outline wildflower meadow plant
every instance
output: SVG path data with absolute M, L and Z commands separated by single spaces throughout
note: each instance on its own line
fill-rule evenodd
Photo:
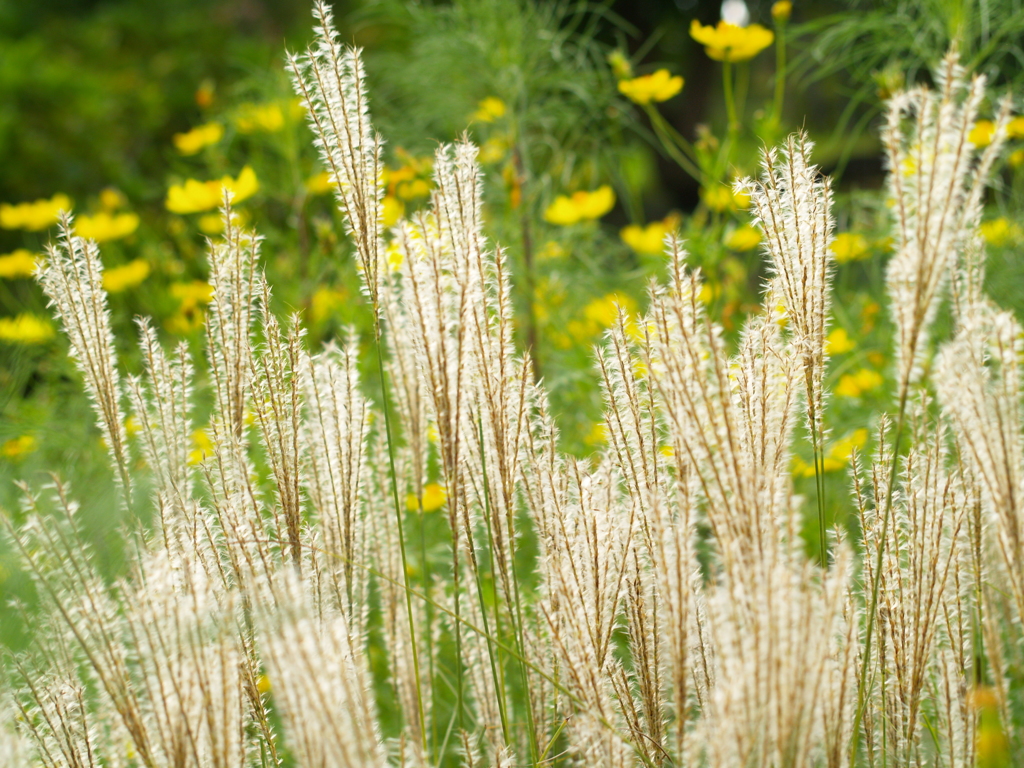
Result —
M 800 133 L 763 153 L 761 171 L 725 193 L 748 201 L 771 277 L 734 350 L 707 308 L 705 283 L 673 229 L 662 232 L 668 278 L 652 284 L 643 316 L 613 301 L 601 305 L 595 366 L 604 387 L 606 451 L 586 461 L 563 454 L 545 389 L 516 340 L 507 252 L 485 236 L 478 148 L 467 140 L 436 149 L 429 204 L 385 227 L 386 184 L 359 52 L 340 43 L 327 4 L 317 2 L 315 45 L 287 62 L 351 241 L 373 317 L 373 376 L 365 376 L 355 334 L 310 351 L 299 315 L 278 318 L 261 266 L 261 237 L 243 226 L 231 207 L 256 181 L 186 182 L 167 202 L 198 212 L 218 193 L 223 232 L 209 243 L 209 283 L 188 291 L 205 309 L 206 376 L 199 375 L 187 343 L 167 349 L 150 320 L 138 319 L 142 374 L 126 375 L 119 366 L 99 248 L 67 213 L 37 272 L 90 396 L 129 522 L 123 533 L 132 566 L 113 582 L 99 575 L 96 552 L 80 540 L 75 490 L 58 478 L 42 489 L 24 486 L 22 511 L 3 515 L 6 533 L 40 594 L 37 643 L 7 661 L 0 710 L 0 752 L 6 766 L 194 768 L 492 765 L 795 767 L 996 765 L 1022 756 L 1020 672 L 1024 587 L 1024 453 L 1020 401 L 1021 325 L 985 297 L 981 203 L 1008 129 L 1005 105 L 983 151 L 969 140 L 984 88 L 950 54 L 938 69 L 937 90 L 918 88 L 893 97 L 885 132 L 895 243 L 886 281 L 897 351 L 890 414 L 862 426 L 826 451 L 827 357 L 849 352 L 849 337 L 829 332 L 835 238 L 830 183 L 812 163 L 812 143 Z M 848 462 L 860 544 L 824 518 L 822 477 L 828 461 Z M 813 449 L 816 500 L 794 492 L 794 445 L 805 438 Z M 560 217 L 598 218 L 607 203 L 601 190 L 557 203 Z M 935 329 L 936 308 L 948 297 L 955 322 L 949 339 Z M 207 428 L 197 419 L 196 394 L 207 387 L 213 400 Z M 817 505 L 814 548 L 801 535 L 806 506 Z

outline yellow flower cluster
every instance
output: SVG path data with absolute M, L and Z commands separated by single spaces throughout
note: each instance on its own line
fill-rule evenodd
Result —
M 427 483 L 423 489 L 422 497 L 418 499 L 415 494 L 408 494 L 406 500 L 406 508 L 410 511 L 419 511 L 421 508 L 424 513 L 437 511 L 444 506 L 447 500 L 447 493 L 444 487 L 436 483 Z
M 680 76 L 672 76 L 667 69 L 661 69 L 652 74 L 629 79 L 620 80 L 618 84 L 618 91 L 634 102 L 642 105 L 654 102 L 663 102 L 677 95 L 681 90 L 684 84 L 684 79 Z
M 716 27 L 701 25 L 697 20 L 693 20 L 690 29 L 690 36 L 699 43 L 705 46 L 705 52 L 711 58 L 718 61 L 733 62 L 745 61 L 751 59 L 774 42 L 774 33 L 758 24 L 741 27 L 721 20 Z
M 114 214 L 102 211 L 94 215 L 80 215 L 75 222 L 75 229 L 77 234 L 82 237 L 100 242 L 123 238 L 133 233 L 139 225 L 139 216 L 133 213 L 126 213 Z
M 583 221 L 599 219 L 610 211 L 615 205 L 615 196 L 610 186 L 603 185 L 592 192 L 584 191 L 579 191 L 570 196 L 560 195 L 545 209 L 544 218 L 549 223 L 561 226 L 569 226 Z
M 27 249 L 17 249 L 11 253 L 0 256 L 0 278 L 11 279 L 20 279 L 32 277 L 38 262 L 37 256 Z
M 12 318 L 10 317 L 0 318 L 0 341 L 16 344 L 34 345 L 44 343 L 53 337 L 55 333 L 53 327 L 47 319 L 27 313 L 22 313 Z
M 172 138 L 175 147 L 180 154 L 187 156 L 194 155 L 206 147 L 218 143 L 224 135 L 224 128 L 220 123 L 211 122 L 192 129 L 188 132 L 175 134 Z
M 504 116 L 507 111 L 507 106 L 503 100 L 493 96 L 485 98 L 478 103 L 477 109 L 472 116 L 472 120 L 478 122 L 490 123 Z
M 844 354 L 854 349 L 856 345 L 850 337 L 847 331 L 843 328 L 837 328 L 830 332 L 826 340 L 826 344 L 825 351 L 831 355 L 839 355 Z
M 117 293 L 126 291 L 141 284 L 150 275 L 150 265 L 143 259 L 136 259 L 124 265 L 105 270 L 102 276 L 103 288 L 109 293 Z
M 642 255 L 660 255 L 664 250 L 664 243 L 666 236 L 678 227 L 681 218 L 677 215 L 670 215 L 663 220 L 653 222 L 645 226 L 635 225 L 629 225 L 620 230 L 620 236 L 623 242 L 635 252 Z
M 861 234 L 848 232 L 837 234 L 829 247 L 837 263 L 844 263 L 852 261 L 866 259 L 869 255 L 869 245 L 867 239 Z
M 733 230 L 725 240 L 725 244 L 728 249 L 739 252 L 745 252 L 751 250 L 759 245 L 762 239 L 760 231 L 747 223 Z
M 853 373 L 843 375 L 836 386 L 834 392 L 836 396 L 845 398 L 856 399 L 866 393 L 879 388 L 883 383 L 883 378 L 878 372 L 870 369 L 862 368 Z
M 861 450 L 868 440 L 868 430 L 860 428 L 834 443 L 826 456 L 822 459 L 822 470 L 826 472 L 835 471 L 840 469 L 848 464 L 855 450 Z M 799 458 L 794 458 L 794 475 L 806 477 L 812 477 L 816 474 L 813 464 L 808 464 Z
M 980 232 L 984 240 L 989 244 L 996 247 L 1001 247 L 1020 240 L 1024 234 L 1018 224 L 1009 221 L 1004 216 L 990 221 L 984 222 L 980 226 Z
M 10 204 L 0 204 L 0 227 L 7 229 L 21 229 L 29 231 L 40 231 L 46 229 L 57 221 L 61 210 L 70 211 L 72 203 L 69 197 L 59 193 L 48 199 L 43 199 L 14 205 Z
M 217 208 L 222 202 L 223 189 L 229 189 L 234 195 L 233 202 L 238 203 L 250 197 L 258 191 L 259 184 L 252 167 L 246 165 L 235 180 L 226 175 L 219 180 L 205 181 L 189 179 L 180 185 L 173 185 L 169 188 L 165 204 L 166 208 L 173 213 L 184 214 L 206 211 Z
M 0 455 L 9 460 L 16 460 L 22 458 L 23 456 L 36 450 L 38 446 L 38 442 L 35 437 L 28 435 L 23 435 L 18 437 L 7 440 L 0 447 Z
M 721 212 L 727 210 L 746 210 L 750 204 L 749 196 L 745 193 L 734 191 L 731 187 L 721 184 L 713 187 L 706 187 L 701 191 L 701 196 L 706 206 L 712 211 Z

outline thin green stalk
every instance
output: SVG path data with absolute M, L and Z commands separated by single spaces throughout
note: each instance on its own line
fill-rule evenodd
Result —
M 815 481 L 817 501 L 817 509 L 819 528 L 819 543 L 821 564 L 824 569 L 828 567 L 828 555 L 825 516 L 824 487 L 824 454 L 820 431 L 815 421 L 812 427 L 812 440 L 814 459 Z
M 420 525 L 421 565 L 423 573 L 423 591 L 428 594 L 430 590 L 430 575 L 426 539 L 426 520 L 422 504 L 422 495 L 417 501 Z M 435 675 L 433 641 L 431 628 L 433 624 L 433 608 L 427 604 L 426 611 L 426 619 L 427 629 L 426 638 L 428 657 L 428 683 L 433 693 L 433 682 Z M 436 754 L 436 728 L 432 720 L 430 731 L 430 745 L 432 754 Z
M 736 109 L 733 81 L 732 64 L 728 60 L 723 63 L 723 84 L 728 120 L 728 133 L 730 137 L 734 136 L 739 130 L 739 122 Z
M 776 126 L 781 124 L 785 87 L 786 54 L 785 35 L 787 26 L 785 20 L 779 20 L 776 26 L 776 61 L 775 84 L 773 107 L 773 121 Z
M 482 421 L 478 421 L 481 460 L 482 466 L 485 512 L 488 537 L 488 549 L 489 567 L 491 572 L 494 601 L 495 623 L 495 637 L 500 637 L 500 621 L 495 569 L 494 540 L 491 521 L 489 498 L 489 485 L 483 439 L 483 428 Z M 489 640 L 487 645 L 492 675 L 494 682 L 504 741 L 506 745 L 510 744 L 506 698 L 503 680 L 499 680 L 498 667 L 496 663 L 493 643 Z M 477 570 L 476 575 L 477 591 L 484 630 L 489 633 L 487 613 L 479 571 Z
M 644 104 L 644 109 L 648 116 L 656 133 L 661 140 L 666 151 L 682 168 L 699 182 L 703 181 L 703 174 L 699 167 L 696 152 L 691 143 L 684 138 L 678 131 L 667 122 L 662 114 L 651 104 Z
M 909 387 L 904 386 L 900 399 L 892 461 L 889 474 L 889 482 L 883 516 L 882 530 L 878 540 L 875 569 L 872 580 L 872 589 L 865 640 L 864 658 L 858 688 L 857 708 L 853 725 L 850 764 L 855 767 L 859 740 L 859 730 L 865 706 L 866 673 L 870 665 L 875 616 L 876 614 L 882 562 L 891 512 L 893 495 L 897 477 L 899 454 L 904 426 L 907 400 Z
M 416 640 L 414 615 L 413 614 L 404 531 L 403 514 L 399 499 L 393 437 L 388 400 L 386 372 L 383 361 L 381 330 L 379 316 L 375 313 L 374 324 L 378 369 L 382 393 L 381 397 L 386 433 L 391 480 L 391 487 L 396 517 L 403 574 L 403 583 L 405 594 L 413 662 L 422 745 L 424 752 L 429 755 L 426 731 L 425 710 L 423 702 L 418 651 Z

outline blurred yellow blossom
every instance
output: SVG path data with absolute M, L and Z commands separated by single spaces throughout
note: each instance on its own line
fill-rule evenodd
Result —
M 218 143 L 223 136 L 224 132 L 223 126 L 216 122 L 211 122 L 192 129 L 188 132 L 175 134 L 172 138 L 175 147 L 180 154 L 187 156 L 196 154 L 205 147 Z
M 545 211 L 544 218 L 549 223 L 562 226 L 572 225 L 582 221 L 599 219 L 610 211 L 615 205 L 615 196 L 610 186 L 603 185 L 591 192 L 585 191 L 575 192 L 572 196 L 558 195 Z
M 136 259 L 124 265 L 105 270 L 102 276 L 103 288 L 109 293 L 118 293 L 135 287 L 142 283 L 150 274 L 150 265 L 143 259 Z
M 173 185 L 169 188 L 165 204 L 167 209 L 173 213 L 184 214 L 213 210 L 221 205 L 223 190 L 228 189 L 234 193 L 233 203 L 238 203 L 250 197 L 258 191 L 259 184 L 252 166 L 246 165 L 234 180 L 228 174 L 219 180 L 203 181 L 189 179 L 180 185 Z
M 656 102 L 663 102 L 677 95 L 681 90 L 684 84 L 684 79 L 680 76 L 672 76 L 667 69 L 661 69 L 652 74 L 629 79 L 620 80 L 618 84 L 618 90 L 630 100 L 641 105 Z
M 507 107 L 504 101 L 499 98 L 491 96 L 485 98 L 479 102 L 477 108 L 472 117 L 474 121 L 489 123 L 504 116 L 507 111 Z
M 213 293 L 213 288 L 209 283 L 199 280 L 194 281 L 175 283 L 170 286 L 170 290 L 172 297 L 176 298 L 182 305 L 194 306 L 198 304 L 206 304 L 212 299 Z
M 848 464 L 855 450 L 861 450 L 868 440 L 868 430 L 860 428 L 834 443 L 822 461 L 821 468 L 823 472 L 827 472 L 839 470 Z M 808 464 L 797 456 L 793 461 L 794 472 L 797 476 L 812 477 L 816 474 L 813 464 Z
M 487 139 L 480 148 L 478 156 L 478 161 L 483 165 L 498 163 L 504 159 L 508 151 L 508 141 L 502 137 L 496 136 Z
M 878 372 L 870 369 L 860 369 L 854 373 L 843 375 L 836 386 L 834 392 L 836 396 L 847 398 L 857 398 L 865 393 L 881 387 L 883 383 L 883 378 Z
M 999 697 L 994 689 L 986 686 L 979 686 L 970 692 L 969 701 L 971 708 L 977 712 L 977 722 L 975 739 L 976 761 L 977 768 L 1008 768 L 1011 764 L 1010 743 L 1001 721 L 1000 712 L 1001 706 Z
M 777 0 L 771 7 L 771 14 L 774 20 L 778 22 L 782 22 L 786 21 L 790 18 L 792 10 L 792 4 L 791 0 Z
M 1001 217 L 990 221 L 984 222 L 980 225 L 980 233 L 987 243 L 996 247 L 1000 247 L 1021 239 L 1022 231 L 1020 226 L 1004 217 Z
M 53 327 L 46 318 L 26 313 L 22 313 L 12 318 L 8 317 L 0 318 L 0 341 L 11 343 L 31 345 L 44 343 L 53 337 L 55 333 Z
M 334 183 L 328 171 L 324 171 L 308 178 L 305 184 L 307 192 L 312 195 L 323 194 L 330 192 L 334 189 Z
M 313 323 L 318 325 L 323 323 L 333 315 L 336 309 L 342 306 L 349 297 L 347 292 L 321 285 L 313 294 L 310 299 L 310 318 Z
M 429 196 L 431 191 L 430 183 L 427 180 L 419 178 L 397 184 L 396 191 L 398 197 L 403 200 L 411 200 Z
M 1007 137 L 1012 140 L 1024 138 L 1024 116 L 1016 116 L 1009 121 L 1007 125 Z
M 1016 168 L 1024 165 L 1024 149 L 1019 149 L 1012 152 L 1009 156 L 1007 162 L 1011 167 Z
M 984 147 L 991 143 L 995 132 L 995 124 L 989 120 L 978 120 L 969 133 L 968 140 L 977 147 Z
M 443 507 L 447 500 L 447 493 L 444 487 L 436 483 L 428 483 L 424 486 L 422 497 L 418 500 L 415 494 L 408 494 L 406 500 L 406 508 L 410 511 L 418 511 L 421 507 L 423 512 L 433 512 L 438 510 Z
M 831 355 L 837 355 L 844 354 L 854 349 L 856 345 L 850 337 L 845 328 L 836 328 L 828 334 L 826 342 L 826 352 Z
M 633 225 L 627 226 L 620 231 L 620 236 L 624 243 L 639 254 L 659 255 L 665 250 L 664 241 L 667 235 L 676 229 L 679 223 L 679 217 L 670 215 L 663 220 L 653 222 L 645 226 Z
M 100 192 L 99 199 L 100 204 L 103 210 L 112 211 L 117 209 L 127 204 L 127 200 L 123 194 L 115 188 L 107 187 Z
M 637 305 L 634 299 L 627 295 L 615 292 L 592 301 L 584 308 L 584 316 L 604 328 L 611 328 L 617 320 L 620 307 L 629 317 L 637 312 Z
M 711 210 L 719 212 L 727 210 L 739 210 L 749 208 L 750 198 L 745 192 L 737 192 L 728 186 L 720 184 L 712 187 L 705 187 L 701 192 L 701 196 L 706 206 Z
M 206 458 L 213 455 L 213 446 L 206 429 L 197 429 L 192 434 L 192 449 L 189 454 L 187 462 L 191 465 L 196 465 L 202 462 Z
M 76 234 L 84 238 L 101 242 L 123 238 L 133 233 L 139 225 L 139 216 L 133 213 L 126 213 L 114 214 L 102 211 L 94 215 L 80 215 L 75 222 Z
M 743 252 L 748 251 L 756 247 L 761 241 L 761 234 L 758 229 L 748 224 L 746 224 L 735 229 L 726 239 L 725 244 L 727 248 L 734 251 Z
M 604 422 L 599 422 L 594 424 L 583 441 L 588 445 L 593 446 L 599 446 L 607 443 L 609 435 L 607 424 Z
M 220 234 L 224 231 L 224 221 L 222 215 L 218 212 L 203 215 L 199 217 L 198 222 L 199 229 L 206 235 L 213 236 Z M 245 211 L 237 210 L 232 209 L 232 224 L 237 227 L 245 226 L 248 222 L 249 218 Z
M 7 229 L 22 229 L 30 231 L 40 231 L 46 229 L 57 221 L 60 210 L 71 211 L 71 201 L 68 196 L 59 193 L 48 199 L 41 199 L 31 202 L 16 204 L 0 204 L 0 227 Z
M 194 98 L 195 102 L 200 108 L 205 109 L 211 106 L 214 100 L 215 94 L 215 83 L 208 79 L 203 81 L 194 93 Z
M 690 34 L 693 39 L 705 46 L 705 52 L 711 58 L 719 61 L 734 62 L 749 60 L 773 43 L 775 33 L 755 23 L 745 27 L 736 26 L 721 19 L 716 27 L 701 25 L 696 19 L 691 22 Z
M 258 132 L 277 132 L 284 126 L 284 114 L 280 106 L 274 103 L 262 104 L 247 103 L 240 106 L 234 118 L 235 126 L 240 133 L 247 134 Z
M 553 260 L 562 258 L 568 254 L 563 246 L 554 240 L 547 240 L 537 252 L 537 259 L 541 261 L 548 260 Z
M 4 458 L 14 460 L 19 459 L 27 454 L 36 450 L 38 446 L 38 441 L 34 436 L 28 435 L 23 435 L 18 437 L 7 440 L 0 447 L 0 453 Z
M 862 234 L 847 232 L 837 234 L 829 247 L 833 254 L 837 263 L 845 263 L 851 261 L 865 259 L 869 254 L 869 247 L 867 239 Z
M 0 278 L 11 279 L 29 278 L 33 276 L 38 260 L 37 255 L 26 249 L 18 249 L 8 254 L 0 255 Z
M 404 215 L 405 211 L 405 207 L 402 201 L 391 195 L 387 195 L 383 198 L 382 205 L 383 212 L 382 215 L 382 222 L 385 227 L 389 228 L 394 226 Z

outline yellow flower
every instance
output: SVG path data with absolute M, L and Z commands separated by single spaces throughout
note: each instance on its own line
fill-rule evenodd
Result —
M 845 263 L 851 261 L 865 259 L 869 254 L 868 240 L 861 234 L 847 232 L 838 234 L 830 245 L 831 250 L 837 263 Z
M 264 694 L 268 693 L 271 689 L 270 679 L 265 675 L 259 675 L 256 682 L 256 687 L 259 693 Z
M 736 192 L 728 186 L 721 184 L 713 187 L 707 187 L 702 190 L 701 196 L 706 206 L 711 210 L 720 212 L 728 209 L 735 210 L 746 209 L 750 204 L 749 196 L 743 192 Z
M 672 76 L 667 69 L 661 69 L 652 74 L 629 79 L 620 80 L 618 84 L 618 91 L 637 104 L 648 104 L 652 102 L 663 102 L 677 95 L 681 90 L 684 84 L 684 79 L 680 76 Z
M 30 203 L 12 204 L 0 204 L 0 227 L 7 229 L 22 229 L 30 231 L 40 231 L 46 229 L 58 220 L 60 210 L 71 210 L 71 200 L 66 195 L 58 193 L 49 199 L 40 199 Z
M 677 227 L 679 220 L 677 216 L 669 216 L 665 220 L 653 222 L 644 227 L 637 225 L 630 225 L 620 230 L 620 237 L 632 250 L 639 254 L 660 255 L 664 250 L 664 241 L 667 235 Z
M 195 306 L 199 304 L 206 304 L 212 299 L 213 291 L 213 287 L 209 284 L 200 280 L 184 283 L 175 283 L 170 286 L 171 295 L 180 301 L 183 306 Z
M 748 224 L 737 228 L 729 235 L 725 242 L 726 247 L 734 251 L 743 252 L 748 251 L 756 247 L 761 241 L 761 231 Z
M 1020 239 L 1022 234 L 1020 226 L 1011 222 L 1004 217 L 1001 217 L 990 221 L 984 222 L 980 225 L 980 232 L 985 241 L 992 246 L 999 247 L 1003 246 Z
M 1016 168 L 1024 165 L 1024 149 L 1018 149 L 1011 153 L 1008 158 L 1008 163 L 1011 167 Z
M 31 345 L 44 343 L 54 336 L 54 329 L 47 319 L 27 313 L 22 313 L 12 318 L 8 317 L 0 318 L 0 341 L 11 343 Z
M 212 443 L 205 429 L 197 429 L 192 434 L 192 443 L 193 447 L 188 456 L 188 463 L 191 465 L 196 465 L 202 462 L 208 456 L 213 456 L 213 448 Z
M 610 211 L 615 204 L 615 196 L 610 186 L 604 185 L 592 192 L 578 191 L 571 196 L 559 195 L 545 211 L 544 216 L 545 221 L 555 225 L 566 226 L 575 224 L 581 221 L 598 219 Z
M 994 136 L 995 130 L 995 126 L 993 122 L 988 120 L 979 120 L 974 125 L 968 136 L 968 140 L 978 148 L 984 147 L 990 144 Z
M 833 355 L 841 355 L 854 349 L 856 345 L 850 338 L 847 332 L 844 328 L 837 328 L 829 333 L 826 342 L 826 353 Z
M 28 278 L 33 276 L 37 263 L 37 256 L 27 249 L 17 249 L 11 253 L 0 256 L 0 278 L 13 279 Z
M 427 180 L 421 178 L 417 178 L 412 180 L 402 182 L 396 185 L 396 195 L 403 200 L 412 200 L 423 197 L 429 197 L 431 189 L 430 184 Z
M 1017 116 L 1010 120 L 1007 125 L 1007 137 L 1010 139 L 1020 139 L 1024 138 L 1024 116 Z
M 883 383 L 883 378 L 878 372 L 870 369 L 861 369 L 851 374 L 843 375 L 835 389 L 835 394 L 839 397 L 852 398 L 859 398 L 863 393 L 879 388 Z
M 705 46 L 705 52 L 711 58 L 719 61 L 736 62 L 749 60 L 773 43 L 774 33 L 757 24 L 752 24 L 746 27 L 741 27 L 719 20 L 717 27 L 703 26 L 696 20 L 692 20 L 690 34 L 693 39 Z
M 507 106 L 504 101 L 499 98 L 491 96 L 485 98 L 478 103 L 478 106 L 472 117 L 474 121 L 490 123 L 504 116 L 507 111 Z
M 125 237 L 133 233 L 139 225 L 139 217 L 133 213 L 110 214 L 104 210 L 92 216 L 80 215 L 75 222 L 75 231 L 81 237 L 101 242 Z
M 409 511 L 417 511 L 422 507 L 423 512 L 433 512 L 443 507 L 447 500 L 447 493 L 444 487 L 436 483 L 429 483 L 424 486 L 421 499 L 417 499 L 416 494 L 409 494 L 406 499 L 406 506 Z
M 28 435 L 23 435 L 16 438 L 9 439 L 0 446 L 0 454 L 5 458 L 13 460 L 19 459 L 25 455 L 36 450 L 38 446 L 38 442 L 35 437 Z
M 786 21 L 790 18 L 792 9 L 792 4 L 791 0 L 778 0 L 771 6 L 771 14 L 774 20 L 778 22 L 782 22 Z
M 607 424 L 603 422 L 599 422 L 594 424 L 584 440 L 587 445 L 594 446 L 602 445 L 607 443 L 609 435 Z
M 478 156 L 478 161 L 482 164 L 486 165 L 498 163 L 506 157 L 508 150 L 508 141 L 504 138 L 495 136 L 487 139 L 480 148 Z
M 205 147 L 215 144 L 220 141 L 224 133 L 223 125 L 216 122 L 211 122 L 192 129 L 188 132 L 175 134 L 172 138 L 174 145 L 180 154 L 187 156 L 196 154 Z
M 107 187 L 100 192 L 99 199 L 102 209 L 108 211 L 112 211 L 127 204 L 127 200 L 119 190 L 111 187 Z
M 165 329 L 169 332 L 178 335 L 189 335 L 195 332 L 201 328 L 205 320 L 205 313 L 201 310 L 194 306 L 185 306 L 177 313 L 166 319 L 164 323 Z
M 348 298 L 347 292 L 322 286 L 315 291 L 310 300 L 310 317 L 313 323 L 318 325 L 329 319 L 338 307 L 342 306 Z
M 405 207 L 402 201 L 391 195 L 386 195 L 383 199 L 382 207 L 383 209 L 383 216 L 382 223 L 387 228 L 393 227 L 404 215 L 405 211 Z
M 587 319 L 593 321 L 603 328 L 610 328 L 616 323 L 620 306 L 629 317 L 636 313 L 637 309 L 636 302 L 628 295 L 614 292 L 592 301 L 584 308 L 584 314 Z
M 223 189 L 228 189 L 234 193 L 233 203 L 238 203 L 252 196 L 260 188 L 254 170 L 248 164 L 242 170 L 236 180 L 226 175 L 222 179 L 202 182 L 194 179 L 188 179 L 183 185 L 173 185 L 169 188 L 165 204 L 166 208 L 173 213 L 183 214 L 207 211 L 219 207 L 222 202 Z
M 236 128 L 240 133 L 249 134 L 260 131 L 267 132 L 277 132 L 284 126 L 284 114 L 279 104 L 254 104 L 250 103 L 241 105 L 234 119 Z
M 308 193 L 312 195 L 323 194 L 333 191 L 335 185 L 328 172 L 326 171 L 313 175 L 306 181 L 305 186 Z
M 211 213 L 199 217 L 198 222 L 199 229 L 206 235 L 213 236 L 220 234 L 224 231 L 224 222 L 221 213 Z M 243 227 L 249 220 L 248 216 L 244 211 L 236 210 L 232 210 L 232 224 L 237 227 Z
M 109 293 L 118 293 L 135 287 L 142 283 L 150 274 L 150 265 L 143 259 L 136 259 L 124 265 L 105 270 L 102 277 L 103 288 Z

